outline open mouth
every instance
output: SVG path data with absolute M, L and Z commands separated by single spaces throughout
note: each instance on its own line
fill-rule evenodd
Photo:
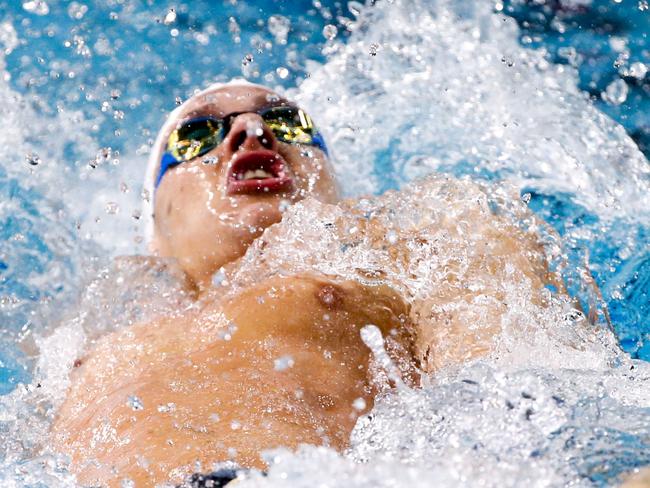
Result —
M 286 163 L 280 155 L 273 151 L 250 151 L 237 156 L 231 165 L 228 176 L 227 189 L 228 194 L 272 193 L 292 190 L 293 184 L 292 178 L 285 173 Z

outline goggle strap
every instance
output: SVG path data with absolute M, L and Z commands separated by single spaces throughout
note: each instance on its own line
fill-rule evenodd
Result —
M 155 189 L 157 189 L 166 171 L 171 168 L 179 164 L 179 162 L 170 152 L 165 152 L 161 160 L 160 169 L 155 185 Z
M 329 155 L 328 150 L 323 137 L 320 132 L 316 131 L 312 136 L 312 145 L 322 150 L 325 155 L 329 157 Z

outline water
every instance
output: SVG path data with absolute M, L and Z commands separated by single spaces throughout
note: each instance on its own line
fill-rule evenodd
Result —
M 0 258 L 3 324 L 0 348 L 0 387 L 5 395 L 0 402 L 0 430 L 5 439 L 0 450 L 2 486 L 75 486 L 63 459 L 37 454 L 56 405 L 63 398 L 69 368 L 86 343 L 98 334 L 186 304 L 169 269 L 154 271 L 142 295 L 121 285 L 143 272 L 131 263 L 110 265 L 109 256 L 142 250 L 141 183 L 148 146 L 165 112 L 206 82 L 242 74 L 255 81 L 292 88 L 290 92 L 315 115 L 334 154 L 338 174 L 347 195 L 379 194 L 435 171 L 480 181 L 505 180 L 505 186 L 435 188 L 415 189 L 403 200 L 393 195 L 360 203 L 361 214 L 386 206 L 403 209 L 392 238 L 399 239 L 404 227 L 454 212 L 469 212 L 474 196 L 512 216 L 527 228 L 535 224 L 525 209 L 529 207 L 556 229 L 541 228 L 550 261 L 598 322 L 598 332 L 584 331 L 562 302 L 540 311 L 511 277 L 498 277 L 515 306 L 508 320 L 529 335 L 505 334 L 497 357 L 439 374 L 421 391 L 386 392 L 369 418 L 359 422 L 346 457 L 323 448 L 270 454 L 270 476 L 249 481 L 250 486 L 311 486 L 326 480 L 334 486 L 471 485 L 593 486 L 611 483 L 623 472 L 650 463 L 648 364 L 617 352 L 606 324 L 608 311 L 619 343 L 635 358 L 650 359 L 648 288 L 650 281 L 650 203 L 648 161 L 628 133 L 647 151 L 648 77 L 637 63 L 648 63 L 647 35 L 650 15 L 638 2 L 565 1 L 525 6 L 517 1 L 495 6 L 513 16 L 495 15 L 493 3 L 386 1 L 367 9 L 328 2 L 296 8 L 293 2 L 168 3 L 114 2 L 46 2 L 0 2 L 0 41 L 4 46 L 0 82 L 1 146 L 8 157 L 0 170 L 2 248 Z M 344 248 L 322 239 L 322 231 L 311 226 L 337 210 L 308 202 L 287 212 L 287 220 L 303 222 L 304 235 L 321 243 L 296 254 L 300 237 L 287 222 L 269 236 L 270 269 L 298 270 L 307 264 L 359 278 L 357 268 L 386 263 L 366 239 Z M 394 285 L 424 293 L 436 266 L 423 266 L 407 284 L 400 270 L 391 270 Z M 237 279 L 245 283 L 258 261 L 255 247 Z M 93 278 L 77 305 L 82 274 Z M 291 254 L 277 240 L 294 240 Z M 589 284 L 592 279 L 599 285 L 603 301 Z M 150 310 L 139 305 L 154 296 Z

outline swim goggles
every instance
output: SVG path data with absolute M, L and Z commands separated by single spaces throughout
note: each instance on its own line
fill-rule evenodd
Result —
M 218 118 L 211 116 L 195 118 L 185 122 L 171 133 L 168 140 L 166 150 L 162 157 L 159 173 L 154 188 L 158 187 L 165 173 L 170 169 L 182 163 L 193 159 L 206 153 L 221 143 L 230 130 L 231 124 L 235 117 L 244 113 L 258 113 L 279 141 L 291 144 L 304 144 L 319 147 L 327 156 L 328 152 L 323 137 L 314 126 L 310 117 L 301 109 L 291 106 L 276 106 L 256 112 L 243 112 L 233 113 L 223 118 Z

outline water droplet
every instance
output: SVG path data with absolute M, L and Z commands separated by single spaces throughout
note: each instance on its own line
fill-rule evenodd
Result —
M 352 404 L 353 408 L 358 411 L 363 411 L 366 407 L 366 402 L 363 398 L 359 397 L 354 400 Z
M 111 215 L 115 215 L 119 213 L 119 205 L 115 202 L 107 202 L 105 206 L 105 211 L 106 213 Z
M 268 28 L 270 33 L 274 36 L 276 43 L 283 45 L 287 43 L 287 39 L 290 29 L 291 25 L 291 21 L 286 17 L 279 15 L 272 15 L 268 20 Z
M 14 28 L 10 22 L 4 22 L 0 24 L 0 45 L 4 45 L 4 54 L 10 54 L 19 44 L 18 36 Z
M 230 341 L 231 340 L 233 335 L 237 330 L 237 325 L 232 322 L 231 321 L 228 325 L 220 330 L 217 335 L 219 339 L 226 341 Z
M 32 166 L 36 166 L 40 164 L 41 163 L 41 159 L 39 155 L 35 153 L 31 152 L 33 153 L 28 153 L 25 157 L 25 162 Z
M 241 27 L 240 29 L 239 25 L 234 17 L 230 17 L 228 23 L 228 30 L 232 37 L 233 41 L 233 42 L 238 43 L 237 44 L 241 42 L 241 36 L 240 38 L 241 31 Z
M 128 193 L 129 189 L 128 185 L 124 182 L 121 182 L 120 185 L 120 191 L 123 193 Z
M 215 273 L 214 274 L 212 278 L 212 284 L 215 286 L 225 286 L 227 285 L 226 274 L 222 267 Z
M 386 238 L 389 243 L 389 244 L 394 245 L 397 243 L 398 238 L 398 234 L 393 230 L 387 231 Z
M 218 422 L 220 420 L 220 416 L 218 414 L 214 413 L 209 416 L 209 420 L 212 422 Z
M 294 366 L 295 362 L 291 355 L 286 355 L 281 357 L 274 360 L 274 371 L 283 371 Z
M 324 27 L 322 32 L 324 37 L 329 41 L 333 40 L 337 36 L 338 32 L 338 30 L 336 26 L 331 24 L 329 24 Z
M 139 220 L 141 217 L 141 211 L 139 210 L 134 210 L 132 213 L 132 218 L 135 220 Z
M 252 54 L 249 53 L 245 55 L 242 60 L 242 66 L 246 66 L 253 62 L 254 58 Z
M 278 67 L 276 70 L 277 75 L 282 79 L 286 79 L 289 74 L 289 70 L 287 68 L 283 67 Z
M 361 13 L 363 9 L 363 4 L 358 1 L 352 0 L 353 1 L 349 1 L 347 6 L 349 11 L 353 16 L 358 17 Z
M 25 1 L 22 5 L 23 9 L 31 13 L 38 15 L 47 15 L 49 12 L 49 7 L 47 3 L 43 0 L 31 0 Z
M 176 12 L 174 8 L 170 8 L 165 16 L 163 20 L 164 25 L 169 25 L 175 22 L 177 18 L 177 16 Z
M 172 28 L 170 31 L 170 35 L 173 37 L 177 37 L 179 35 L 180 31 L 176 28 Z
M 94 159 L 89 161 L 89 166 L 94 169 L 106 163 L 111 159 L 112 155 L 112 150 L 110 147 L 106 147 L 99 150 Z
M 233 430 L 237 430 L 241 428 L 241 423 L 235 420 L 233 420 L 230 424 L 231 429 Z
M 70 18 L 77 20 L 82 19 L 88 11 L 88 7 L 73 0 L 68 7 L 67 12 Z
M 121 480 L 120 484 L 120 488 L 135 488 L 136 486 L 135 482 L 132 480 L 128 478 L 125 478 Z
M 375 43 L 372 43 L 369 48 L 369 54 L 372 56 L 376 56 L 379 48 L 379 44 Z
M 118 89 L 113 89 L 112 91 L 111 89 L 110 95 L 111 99 L 116 100 L 121 96 L 121 91 Z
M 278 206 L 278 210 L 282 213 L 283 213 L 291 206 L 291 202 L 289 200 L 285 199 L 281 199 Z
M 527 206 L 531 200 L 531 193 L 523 193 L 525 194 L 521 195 L 521 199 Z
M 647 65 L 641 62 L 636 62 L 631 64 L 629 68 L 625 73 L 626 76 L 632 77 L 638 80 L 643 80 L 648 72 L 648 68 Z
M 625 102 L 627 98 L 629 89 L 627 83 L 623 80 L 619 78 L 610 83 L 604 92 L 600 94 L 603 100 L 612 105 L 619 105 Z
M 648 0 L 639 0 L 638 5 L 638 9 L 641 11 L 647 11 L 649 8 L 649 4 Z
M 132 410 L 136 411 L 143 410 L 144 406 L 140 398 L 136 396 L 132 395 L 128 397 L 127 402 L 127 406 L 129 406 Z
M 268 93 L 266 96 L 266 101 L 270 103 L 274 103 L 280 101 L 280 97 L 277 94 L 273 93 Z
M 202 164 L 207 165 L 216 165 L 218 162 L 218 158 L 214 156 L 206 156 L 201 160 Z
M 168 413 L 176 411 L 176 407 L 175 403 L 170 403 L 159 405 L 157 408 L 158 412 L 163 413 Z

